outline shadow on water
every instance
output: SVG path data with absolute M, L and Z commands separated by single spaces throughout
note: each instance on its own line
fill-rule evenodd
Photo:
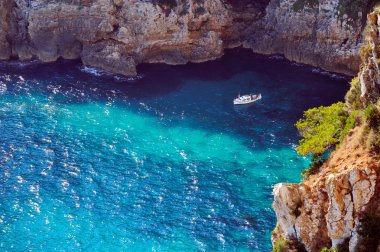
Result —
M 305 84 L 306 89 L 301 89 L 297 95 L 303 95 L 308 94 L 307 90 L 312 89 L 315 99 L 323 97 L 324 102 L 331 97 L 324 91 L 332 85 L 318 85 L 320 90 L 310 85 L 326 82 L 342 85 L 347 84 L 348 77 L 327 73 L 309 66 L 292 63 L 281 57 L 271 57 L 255 54 L 246 49 L 227 50 L 223 58 L 203 63 L 189 63 L 185 65 L 173 66 L 162 64 L 142 64 L 138 66 L 139 78 L 130 78 L 114 75 L 94 69 L 85 72 L 79 60 L 60 60 L 55 63 L 21 62 L 1 62 L 0 69 L 10 73 L 22 75 L 25 79 L 34 79 L 39 82 L 43 82 L 48 79 L 52 82 L 56 81 L 66 85 L 61 88 L 73 86 L 83 91 L 87 91 L 92 87 L 100 87 L 104 92 L 115 89 L 131 98 L 137 99 L 164 96 L 181 88 L 184 80 L 204 82 L 215 82 L 233 79 L 234 76 L 243 72 L 249 72 L 255 75 L 259 75 L 271 90 L 277 90 L 282 96 L 284 90 L 291 91 L 289 87 L 283 85 L 291 83 L 295 85 L 300 82 Z M 237 83 L 234 95 L 245 92 L 252 92 L 252 85 L 257 83 L 253 80 L 245 80 Z M 99 97 L 107 101 L 107 95 Z M 41 84 L 40 91 L 44 90 Z M 66 81 L 61 77 L 66 76 Z M 246 84 L 251 84 L 248 88 Z
M 92 68 L 84 68 L 79 61 L 61 61 L 55 64 L 0 63 L 0 167 L 0 184 L 8 185 L 0 188 L 0 207 L 6 213 L 0 216 L 0 227 L 7 226 L 7 230 L 0 238 L 0 245 L 10 243 L 17 250 L 22 250 L 26 243 L 38 244 L 42 248 L 62 247 L 67 250 L 74 250 L 66 243 L 68 235 L 82 244 L 92 242 L 87 249 L 126 249 L 140 251 L 152 250 L 158 244 L 158 251 L 169 251 L 177 246 L 177 251 L 219 250 L 232 251 L 270 251 L 270 232 L 274 227 L 275 217 L 270 207 L 272 199 L 272 185 L 280 181 L 298 181 L 300 169 L 309 161 L 296 155 L 294 148 L 298 138 L 293 123 L 302 115 L 302 111 L 313 106 L 325 105 L 341 100 L 348 87 L 346 79 L 315 73 L 316 69 L 291 63 L 282 58 L 261 56 L 240 49 L 227 52 L 223 58 L 210 62 L 183 66 L 153 65 L 142 65 L 138 67 L 139 77 L 134 79 L 111 75 Z M 261 92 L 263 99 L 249 106 L 233 107 L 232 99 L 239 93 Z M 37 226 L 41 230 L 48 229 L 41 233 L 35 232 Z
M 292 124 L 302 116 L 303 111 L 311 107 L 330 104 L 341 99 L 348 88 L 347 77 L 329 74 L 311 67 L 292 63 L 281 57 L 275 56 L 270 57 L 256 54 L 244 49 L 226 50 L 225 56 L 218 60 L 197 64 L 190 63 L 183 66 L 172 66 L 161 64 L 142 64 L 138 68 L 139 77 L 135 78 L 116 76 L 94 69 L 83 67 L 79 61 L 69 61 L 61 60 L 55 64 L 42 64 L 6 63 L 1 65 L 0 69 L 14 74 L 13 78 L 20 78 L 28 80 L 29 85 L 28 92 L 38 95 L 50 96 L 54 93 L 52 100 L 60 104 L 79 104 L 97 102 L 112 102 L 119 107 L 154 117 L 161 121 L 164 125 L 181 124 L 184 117 L 191 119 L 184 126 L 188 127 L 206 129 L 212 128 L 218 131 L 231 133 L 249 137 L 248 146 L 260 144 L 271 141 L 271 135 L 261 129 L 272 128 L 276 138 L 287 138 L 291 135 L 295 135 L 296 131 Z M 232 101 L 238 94 L 252 93 L 262 93 L 262 100 L 247 106 L 233 106 Z M 19 80 L 8 86 L 8 90 L 19 88 Z M 262 139 L 257 144 L 253 139 L 255 138 Z M 253 135 L 262 132 L 261 136 Z M 291 122 L 286 125 L 282 122 Z

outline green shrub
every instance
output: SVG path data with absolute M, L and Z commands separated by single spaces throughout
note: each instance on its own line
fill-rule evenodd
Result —
M 376 153 L 380 153 L 380 131 L 377 129 L 371 129 L 368 135 L 367 142 L 367 148 L 372 151 Z
M 369 127 L 374 128 L 378 126 L 379 126 L 380 118 L 379 111 L 375 105 L 371 104 L 365 108 L 365 109 L 363 113 L 366 121 L 368 123 Z
M 370 57 L 372 53 L 372 49 L 370 45 L 368 44 L 366 44 L 362 46 L 359 51 L 360 57 L 362 62 L 364 62 Z
M 302 176 L 307 178 L 308 177 L 311 175 L 317 174 L 319 171 L 321 167 L 326 160 L 327 159 L 325 155 L 315 155 L 315 153 L 312 157 L 310 167 L 306 169 L 301 172 L 301 174 Z
M 378 109 L 374 104 L 369 104 L 363 112 L 365 120 L 367 124 L 363 130 L 362 139 L 361 141 L 366 141 L 367 148 L 377 153 L 380 153 L 380 113 Z
M 298 155 L 308 155 L 312 154 L 318 156 L 323 154 L 327 150 L 338 144 L 341 138 L 343 130 L 345 126 L 348 115 L 345 104 L 341 102 L 339 102 L 326 107 L 322 106 L 317 108 L 310 109 L 304 112 L 304 116 L 295 125 L 303 138 L 301 139 L 297 148 Z
M 348 133 L 348 132 L 356 126 L 357 119 L 359 112 L 358 110 L 354 110 L 356 111 L 352 111 L 349 116 L 346 120 L 346 122 L 341 134 L 340 138 L 340 142 L 342 142 L 344 138 Z
M 361 145 L 365 145 L 366 143 L 366 141 L 371 130 L 369 126 L 368 125 L 364 125 L 363 131 L 362 131 L 360 139 L 360 143 Z
M 335 248 L 331 248 L 323 247 L 321 250 L 321 252 L 338 252 Z
M 276 242 L 273 247 L 273 248 L 272 252 L 286 252 L 290 251 L 301 252 L 306 252 L 306 250 L 304 246 L 301 241 L 297 239 L 293 239 L 287 240 L 282 237 L 280 237 Z
M 321 249 L 321 252 L 349 252 L 349 239 L 345 239 L 342 243 L 337 246 L 337 248 L 331 248 L 333 247 L 329 248 L 325 247 Z
M 361 89 L 359 77 L 356 77 L 351 80 L 351 85 L 350 89 L 347 93 L 345 97 L 345 100 L 348 106 L 353 109 L 360 109 L 363 107 L 361 102 L 360 99 L 361 93 Z
M 273 248 L 272 252 L 285 252 L 287 248 L 287 244 L 286 240 L 282 237 L 280 237 L 276 242 L 273 247 Z

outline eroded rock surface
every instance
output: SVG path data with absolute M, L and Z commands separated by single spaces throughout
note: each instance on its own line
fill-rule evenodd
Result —
M 361 90 L 361 97 L 362 101 L 366 104 L 376 101 L 378 99 L 380 92 L 380 72 L 378 64 L 380 56 L 380 42 L 379 40 L 380 14 L 377 10 L 368 15 L 368 26 L 369 28 L 365 35 L 366 45 L 361 48 L 361 54 L 363 58 L 363 62 L 361 70 L 359 73 L 359 77 Z
M 308 251 L 319 251 L 324 247 L 337 247 L 344 244 L 348 245 L 350 251 L 356 251 L 360 237 L 358 229 L 363 218 L 370 210 L 379 206 L 379 195 L 380 181 L 379 172 L 380 162 L 378 156 L 361 147 L 357 140 L 362 134 L 361 128 L 356 128 L 338 150 L 334 152 L 333 157 L 321 168 L 321 172 L 309 178 L 300 184 L 279 184 L 275 186 L 273 207 L 276 213 L 278 222 L 272 237 L 274 243 L 280 236 L 289 239 L 299 239 L 305 246 Z
M 367 11 L 365 2 L 371 1 L 362 1 L 364 4 L 357 8 L 350 18 L 347 14 L 340 13 L 341 9 L 342 1 L 318 0 L 320 1 L 285 0 L 280 1 L 271 1 L 267 8 L 265 17 L 250 29 L 253 36 L 247 35 L 247 46 L 260 53 L 279 53 L 283 54 L 288 58 L 295 61 L 311 64 L 319 67 L 349 74 L 356 74 L 360 61 L 358 53 L 361 42 L 362 23 Z
M 61 57 L 68 59 L 81 58 L 86 65 L 94 66 L 116 73 L 128 75 L 136 75 L 136 66 L 140 63 L 161 62 L 171 64 L 183 64 L 189 62 L 199 62 L 221 57 L 225 48 L 240 46 L 248 47 L 259 53 L 280 53 L 293 60 L 318 66 L 328 70 L 350 74 L 357 72 L 359 64 L 358 49 L 361 43 L 361 32 L 363 28 L 361 17 L 366 14 L 370 0 L 364 0 L 362 5 L 358 6 L 351 16 L 340 14 L 342 0 L 318 0 L 310 7 L 305 0 L 212 0 L 182 0 L 172 1 L 150 0 L 4 0 L 0 2 L 0 59 L 18 58 L 24 60 L 34 57 L 46 62 L 54 61 Z

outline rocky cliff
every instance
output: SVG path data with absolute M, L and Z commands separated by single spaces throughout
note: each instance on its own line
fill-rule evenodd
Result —
M 373 12 L 368 15 L 368 24 L 364 34 L 365 42 L 360 50 L 362 63 L 358 78 L 353 79 L 351 88 L 346 97 L 346 103 L 349 111 L 356 111 L 355 128 L 350 131 L 344 140 L 330 156 L 320 169 L 320 172 L 307 178 L 301 184 L 279 184 L 274 187 L 274 208 L 278 222 L 276 228 L 273 232 L 272 240 L 275 242 L 281 239 L 299 241 L 307 251 L 321 251 L 322 247 L 334 248 L 338 251 L 380 251 L 380 198 L 380 109 L 380 73 L 379 69 L 380 43 L 380 7 Z
M 378 155 L 374 154 L 363 148 L 358 139 L 362 133 L 362 128 L 356 128 L 332 157 L 322 168 L 320 173 L 309 178 L 300 184 L 279 184 L 275 186 L 274 191 L 275 200 L 273 205 L 278 221 L 277 225 L 272 237 L 275 242 L 280 236 L 289 239 L 296 239 L 302 242 L 308 251 L 320 251 L 324 247 L 346 247 L 340 251 L 371 251 L 366 249 L 358 250 L 360 237 L 358 228 L 368 212 L 379 207 L 380 183 L 380 161 Z
M 280 53 L 292 60 L 315 65 L 332 71 L 350 74 L 356 73 L 359 65 L 358 49 L 362 40 L 360 35 L 363 28 L 362 17 L 366 15 L 372 0 L 355 1 L 354 8 L 350 0 L 124 0 L 1 0 L 0 5 L 0 60 L 15 59 L 25 60 L 37 58 L 45 62 L 55 61 L 59 58 L 72 59 L 80 58 L 87 65 L 101 68 L 116 73 L 127 75 L 136 75 L 136 66 L 140 63 L 161 62 L 171 64 L 183 64 L 189 62 L 199 62 L 217 58 L 222 55 L 225 48 L 244 46 L 260 53 Z

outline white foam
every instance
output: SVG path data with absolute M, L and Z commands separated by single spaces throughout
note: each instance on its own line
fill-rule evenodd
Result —
M 105 72 L 99 69 L 91 67 L 86 66 L 82 66 L 81 68 L 80 66 L 80 70 L 83 72 L 96 76 L 101 76 L 106 74 Z
M 86 66 L 82 66 L 79 68 L 80 70 L 81 71 L 97 77 L 105 76 L 108 77 L 112 77 L 114 80 L 119 81 L 124 81 L 131 82 L 139 80 L 143 78 L 145 76 L 139 74 L 139 75 L 132 77 L 127 77 L 119 75 L 114 75 L 114 74 L 103 70 L 98 68 Z
M 338 80 L 343 80 L 347 78 L 342 75 L 338 75 L 340 74 L 333 73 L 323 70 L 319 68 L 313 68 L 312 71 L 314 73 L 329 77 L 330 78 Z
M 222 244 L 223 246 L 225 243 L 224 235 L 220 233 L 217 233 L 217 238 Z
M 14 67 L 23 68 L 31 66 L 33 66 L 37 65 L 42 64 L 42 62 L 36 59 L 32 60 L 24 61 L 17 60 L 5 61 L 0 61 L 0 66 L 6 66 L 4 67 L 10 66 Z
M 116 76 L 118 75 L 112 77 L 117 81 L 126 81 L 131 82 L 136 81 L 142 79 L 143 79 L 144 75 L 140 75 L 139 73 L 139 75 L 132 77 Z
M 280 55 L 271 55 L 269 58 L 273 60 L 283 60 L 286 58 L 284 56 Z
M 6 83 L 5 83 L 1 81 L 0 82 L 0 94 L 5 93 L 7 91 L 7 87 Z
M 17 182 L 21 184 L 25 182 L 25 180 L 20 176 L 16 176 L 17 180 Z
M 292 62 L 291 65 L 298 67 L 303 67 L 304 65 L 300 63 L 294 62 Z

